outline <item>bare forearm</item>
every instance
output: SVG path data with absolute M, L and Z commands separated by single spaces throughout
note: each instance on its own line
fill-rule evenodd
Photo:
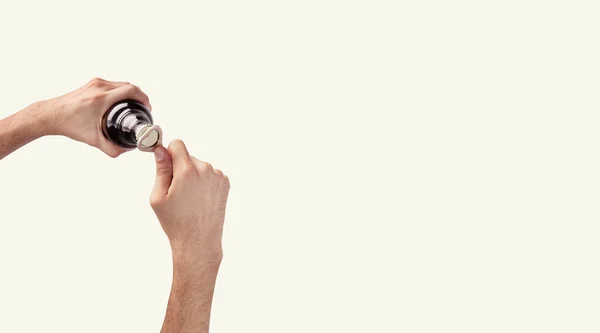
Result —
M 209 261 L 200 259 L 194 260 L 189 260 L 177 254 L 173 254 L 173 282 L 164 322 L 161 333 L 205 333 L 209 331 L 209 325 L 212 301 L 220 260 Z
M 43 102 L 39 102 L 31 105 L 21 111 L 14 114 L 4 119 L 0 120 L 0 159 L 2 159 L 11 153 L 30 142 L 42 136 L 50 134 L 49 125 L 50 120 L 48 110 L 46 110 Z

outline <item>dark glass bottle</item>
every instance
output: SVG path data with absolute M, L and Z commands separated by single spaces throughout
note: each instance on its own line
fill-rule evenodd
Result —
M 128 149 L 137 148 L 143 151 L 152 151 L 154 147 L 161 144 L 162 138 L 162 132 L 159 126 L 153 125 L 153 119 L 148 108 L 138 101 L 132 100 L 124 100 L 116 103 L 105 113 L 102 122 L 102 127 L 104 135 L 113 143 L 118 146 Z

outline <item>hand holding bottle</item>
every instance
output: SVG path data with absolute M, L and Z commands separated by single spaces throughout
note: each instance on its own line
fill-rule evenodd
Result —
M 109 108 L 119 101 L 129 99 L 138 101 L 149 109 L 151 108 L 148 96 L 138 87 L 127 82 L 121 82 L 107 81 L 99 78 L 95 78 L 81 88 L 69 93 L 52 99 L 39 102 L 45 106 L 39 109 L 46 110 L 43 115 L 43 120 L 48 126 L 47 134 L 62 135 L 98 148 L 111 157 L 116 157 L 129 149 L 120 147 L 109 141 L 102 132 L 102 119 Z

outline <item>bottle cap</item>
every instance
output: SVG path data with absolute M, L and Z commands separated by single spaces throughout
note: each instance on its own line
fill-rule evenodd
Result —
M 152 152 L 156 146 L 162 145 L 162 129 L 157 125 L 152 125 L 148 124 L 136 131 L 137 143 L 137 148 L 142 151 L 148 152 Z

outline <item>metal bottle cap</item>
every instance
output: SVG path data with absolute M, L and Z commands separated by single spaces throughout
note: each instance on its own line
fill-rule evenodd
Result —
M 148 152 L 152 152 L 156 146 L 162 145 L 162 129 L 157 125 L 144 124 L 144 125 L 136 129 L 137 148 L 142 151 Z

